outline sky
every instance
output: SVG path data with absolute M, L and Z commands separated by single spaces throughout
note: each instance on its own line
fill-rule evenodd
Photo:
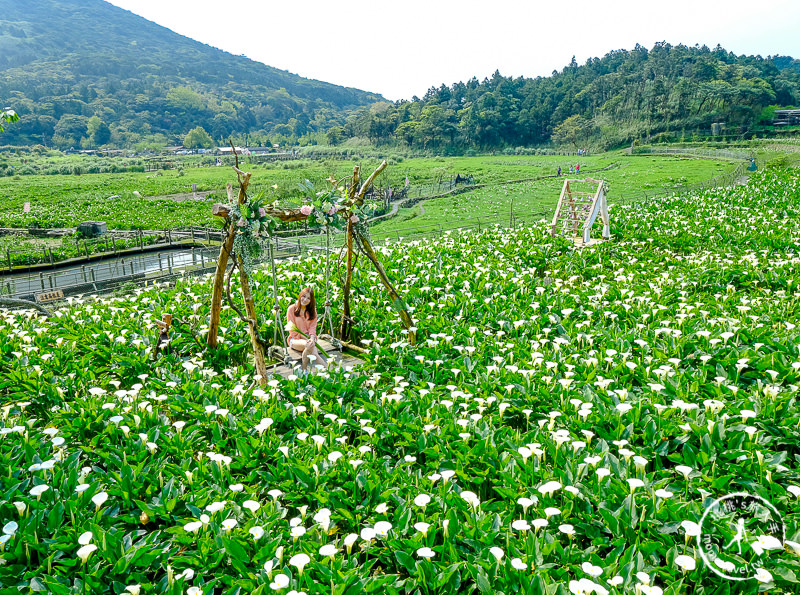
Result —
M 404 0 L 392 3 L 369 0 L 236 0 L 109 0 L 113 4 L 198 41 L 305 77 L 378 93 L 392 101 L 422 97 L 430 87 L 488 77 L 498 69 L 503 76 L 545 77 L 567 65 L 574 55 L 579 64 L 617 49 L 633 49 L 637 43 L 648 48 L 661 41 L 672 44 L 720 46 L 737 54 L 788 55 L 800 59 L 800 0 L 673 0 L 669 2 L 576 0 L 544 3 L 538 0 L 495 0 L 479 2 L 443 0 Z

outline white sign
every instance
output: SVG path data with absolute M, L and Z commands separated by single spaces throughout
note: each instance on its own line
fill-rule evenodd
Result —
M 781 515 L 771 503 L 760 496 L 744 492 L 736 492 L 717 499 L 707 508 L 700 521 L 700 532 L 698 538 L 700 553 L 707 567 L 716 574 L 729 580 L 740 581 L 755 579 L 762 569 L 768 570 L 771 551 L 780 551 L 784 550 L 785 534 L 785 526 Z

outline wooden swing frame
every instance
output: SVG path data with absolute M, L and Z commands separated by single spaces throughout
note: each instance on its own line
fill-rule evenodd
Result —
M 414 344 L 416 339 L 412 321 L 398 292 L 394 287 L 379 260 L 369 237 L 359 231 L 354 211 L 364 203 L 365 196 L 375 179 L 388 165 L 384 160 L 360 187 L 360 166 L 354 167 L 347 199 L 341 212 L 346 221 L 346 271 L 343 292 L 343 310 L 339 333 L 342 341 L 347 341 L 352 328 L 350 297 L 354 264 L 354 245 L 363 252 L 377 272 L 382 283 L 397 308 L 402 323 L 408 334 L 410 343 Z M 246 319 L 255 361 L 256 375 L 262 386 L 267 384 L 267 369 L 264 348 L 258 330 L 257 313 L 247 274 L 242 265 L 240 257 L 232 253 L 233 245 L 237 231 L 237 222 L 231 220 L 229 206 L 218 203 L 213 205 L 212 215 L 223 218 L 227 229 L 225 240 L 221 246 L 214 278 L 207 346 L 212 349 L 217 347 L 223 294 L 225 286 L 225 274 L 230 256 L 234 256 L 234 265 L 239 268 L 242 295 L 245 303 Z M 238 195 L 234 195 L 232 184 L 226 185 L 230 204 L 245 205 L 248 200 L 247 191 L 252 175 L 239 169 L 238 156 L 234 150 L 236 161 L 234 168 L 239 182 Z M 297 208 L 281 208 L 267 204 L 264 208 L 267 215 L 284 222 L 303 221 L 308 217 Z M 273 307 L 276 323 L 280 321 L 282 313 L 276 299 Z M 274 288 L 277 296 L 276 274 L 273 267 L 272 274 Z

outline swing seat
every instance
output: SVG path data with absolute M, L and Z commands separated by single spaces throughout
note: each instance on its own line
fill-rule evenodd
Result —
M 330 336 L 325 335 L 325 338 L 318 336 L 318 344 L 327 352 L 331 359 L 332 364 L 336 367 L 340 367 L 346 371 L 349 371 L 361 365 L 362 361 L 360 359 L 342 351 L 340 347 L 336 347 L 331 343 Z M 284 377 L 287 377 L 292 374 L 297 375 L 301 367 L 302 353 L 292 349 L 287 349 L 289 360 L 289 364 L 279 364 L 274 366 L 269 373 L 276 373 Z

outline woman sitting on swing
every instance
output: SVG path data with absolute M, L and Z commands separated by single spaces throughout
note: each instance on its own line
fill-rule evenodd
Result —
M 314 365 L 326 367 L 328 363 L 316 347 L 317 333 L 317 314 L 313 288 L 307 287 L 300 291 L 297 302 L 289 306 L 287 313 L 287 322 L 298 330 L 289 330 L 288 346 L 292 349 L 302 353 L 301 365 L 303 370 L 307 370 L 311 356 L 315 356 Z

